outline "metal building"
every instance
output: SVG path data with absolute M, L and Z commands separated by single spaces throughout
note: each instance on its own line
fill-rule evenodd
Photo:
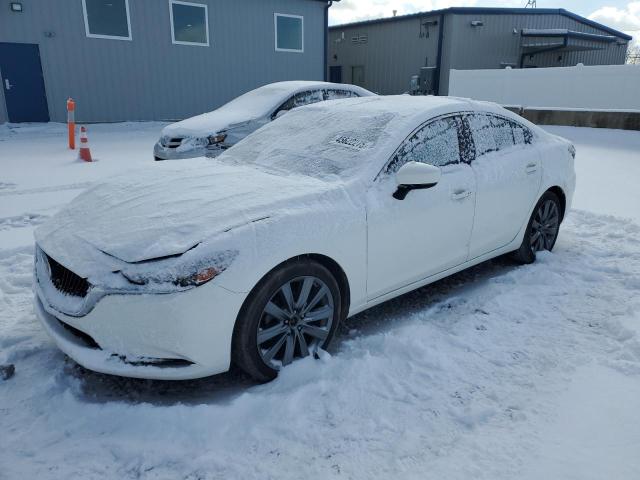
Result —
M 176 120 L 211 110 L 244 92 L 270 82 L 284 80 L 323 80 L 326 69 L 327 10 L 331 3 L 324 0 L 83 0 L 17 0 L 0 4 L 0 72 L 3 86 L 0 90 L 0 121 L 66 121 L 66 98 L 73 97 L 77 104 L 76 118 L 83 122 L 103 122 L 130 120 Z
M 328 65 L 330 81 L 356 84 L 380 94 L 397 94 L 413 90 L 423 93 L 447 95 L 450 69 L 470 69 L 525 68 L 558 66 L 620 64 L 624 63 L 630 36 L 562 9 L 486 8 L 452 8 L 329 27 Z

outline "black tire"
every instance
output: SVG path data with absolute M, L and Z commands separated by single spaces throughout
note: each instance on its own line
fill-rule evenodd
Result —
M 293 285 L 305 278 L 314 278 L 320 281 L 313 286 L 324 284 L 329 292 L 326 298 L 331 298 L 333 311 L 330 325 L 325 326 L 328 333 L 327 337 L 323 341 L 317 340 L 319 348 L 326 349 L 331 342 L 341 320 L 341 294 L 339 286 L 336 280 L 327 268 L 315 261 L 305 258 L 301 258 L 283 264 L 265 276 L 252 290 L 240 311 L 235 325 L 232 343 L 232 363 L 259 382 L 267 382 L 275 378 L 278 374 L 279 369 L 267 364 L 263 359 L 264 352 L 258 347 L 258 335 L 259 327 L 269 314 L 265 310 L 268 303 L 274 300 L 284 286 L 288 284 Z M 290 334 L 294 339 L 295 357 L 299 357 L 303 346 L 295 343 L 297 339 L 295 332 Z M 293 297 L 301 299 L 302 293 L 296 292 Z
M 165 160 L 159 157 L 154 155 L 154 160 L 157 161 L 163 161 Z
M 551 191 L 547 191 L 541 197 L 534 208 L 530 219 L 521 245 L 518 250 L 512 253 L 513 259 L 522 264 L 530 264 L 534 262 L 536 258 L 536 251 L 545 250 L 551 251 L 555 245 L 563 215 L 561 203 L 557 195 Z M 534 225 L 542 207 L 548 204 L 549 201 L 554 206 L 557 213 L 557 223 L 554 233 L 547 238 L 543 245 L 532 246 L 532 237 L 536 234 Z

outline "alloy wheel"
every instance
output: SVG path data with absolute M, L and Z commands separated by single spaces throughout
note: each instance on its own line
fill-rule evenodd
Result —
M 530 244 L 531 248 L 534 253 L 538 251 L 547 250 L 551 250 L 553 246 L 558 233 L 560 221 L 560 216 L 557 203 L 550 199 L 548 199 L 539 205 L 534 217 L 531 225 Z
M 330 289 L 321 279 L 311 276 L 293 278 L 279 288 L 265 305 L 258 325 L 257 336 L 258 351 L 264 363 L 274 369 L 290 364 L 295 357 L 306 357 L 320 349 L 330 334 L 334 318 L 334 302 Z

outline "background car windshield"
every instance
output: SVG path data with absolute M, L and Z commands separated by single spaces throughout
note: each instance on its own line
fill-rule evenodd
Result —
M 221 161 L 245 165 L 249 164 L 270 171 L 276 171 L 281 174 L 297 174 L 326 179 L 349 178 L 357 175 L 363 165 L 371 161 L 378 146 L 389 140 L 388 125 L 398 114 L 376 108 L 374 102 L 369 102 L 364 109 L 352 110 L 349 106 L 366 100 L 341 100 L 343 108 L 328 106 L 324 102 L 296 109 L 262 128 L 239 143 L 218 159 Z

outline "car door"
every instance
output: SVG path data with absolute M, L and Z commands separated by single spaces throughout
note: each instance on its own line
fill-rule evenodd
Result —
M 474 113 L 465 117 L 475 144 L 476 157 L 470 164 L 476 176 L 477 189 L 475 217 L 470 249 L 470 258 L 474 258 L 502 247 L 513 241 L 521 228 L 528 220 L 530 211 L 536 201 L 541 181 L 541 164 L 539 154 L 531 133 L 527 128 L 512 120 L 492 114 Z
M 274 112 L 271 117 L 273 121 L 280 115 L 298 107 L 320 102 L 324 100 L 323 89 L 312 89 L 306 91 L 300 92 L 293 95 L 279 106 Z
M 461 138 L 461 117 L 449 116 L 433 120 L 420 127 L 405 140 L 369 190 L 367 196 L 368 246 L 367 294 L 370 300 L 466 262 L 473 222 L 475 198 L 475 177 L 469 164 L 464 161 L 466 156 L 466 145 Z M 441 168 L 442 175 L 439 183 L 428 189 L 412 190 L 402 201 L 392 197 L 396 189 L 395 174 L 401 166 L 410 161 L 424 162 Z

